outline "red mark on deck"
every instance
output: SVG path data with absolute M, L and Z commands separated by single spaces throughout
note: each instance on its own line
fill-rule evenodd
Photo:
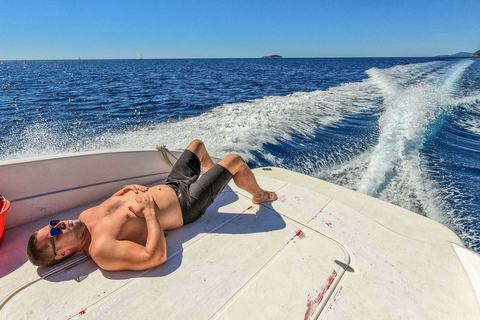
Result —
M 301 230 L 298 229 L 295 235 L 289 240 L 287 244 L 291 242 L 291 241 L 295 241 L 297 239 L 295 238 L 302 239 L 306 237 L 305 233 Z
M 332 228 L 332 223 L 330 222 L 325 222 L 325 224 L 331 228 Z
M 83 316 L 85 313 L 86 315 L 86 309 L 83 310 L 79 312 L 79 313 L 67 319 L 68 320 L 72 319 L 73 318 Z
M 333 301 L 328 310 L 333 310 L 331 309 L 335 310 L 336 306 L 337 303 L 340 297 L 340 295 L 342 291 L 343 287 L 341 286 L 340 285 L 339 289 L 333 298 Z
M 295 237 L 299 237 L 297 238 L 302 239 L 306 237 L 304 232 L 302 230 L 298 230 L 298 231 L 295 236 Z
M 251 206 L 249 207 L 242 212 L 241 214 L 243 214 L 248 211 L 254 209 L 254 206 Z
M 333 272 L 327 280 L 327 282 L 324 287 L 320 290 L 319 294 L 313 299 L 309 296 L 307 303 L 307 309 L 305 315 L 304 320 L 308 320 L 313 314 L 317 308 L 320 304 L 324 297 L 324 296 L 329 289 L 333 283 L 337 275 L 337 273 L 334 269 Z

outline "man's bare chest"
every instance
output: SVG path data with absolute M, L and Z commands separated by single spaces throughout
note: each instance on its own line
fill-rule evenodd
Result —
M 97 235 L 102 236 L 107 236 L 116 240 L 129 240 L 137 243 L 142 244 L 146 241 L 147 232 L 145 219 L 137 216 L 127 208 L 134 203 L 128 199 L 120 199 L 105 204 L 105 206 L 99 207 L 95 215 L 96 225 L 92 235 L 93 240 Z

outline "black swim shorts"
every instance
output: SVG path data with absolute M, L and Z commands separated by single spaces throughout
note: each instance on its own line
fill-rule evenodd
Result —
M 188 150 L 185 150 L 174 165 L 167 179 L 166 184 L 174 189 L 177 195 L 181 208 L 184 225 L 195 221 L 204 214 L 206 210 L 213 202 L 216 197 L 221 193 L 233 176 L 227 169 L 217 164 L 209 170 L 199 179 L 201 168 L 201 163 L 196 154 Z

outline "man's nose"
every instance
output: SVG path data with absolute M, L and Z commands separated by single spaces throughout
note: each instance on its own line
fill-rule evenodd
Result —
M 55 228 L 66 229 L 66 223 L 64 221 L 60 221 L 56 226 L 55 224 Z

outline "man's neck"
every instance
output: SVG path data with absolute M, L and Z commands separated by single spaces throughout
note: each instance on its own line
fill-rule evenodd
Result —
M 87 224 L 85 224 L 85 229 L 84 234 L 82 238 L 82 244 L 79 250 L 79 252 L 82 251 L 87 254 L 89 253 L 89 249 L 91 242 L 91 234 L 89 230 L 89 228 Z

